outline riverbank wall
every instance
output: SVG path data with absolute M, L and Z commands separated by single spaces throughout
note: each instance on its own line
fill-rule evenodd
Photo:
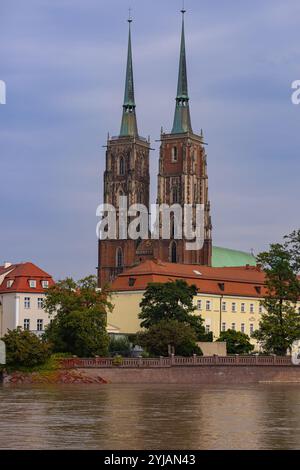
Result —
M 17 371 L 9 374 L 4 374 L 3 383 L 16 385 L 49 383 L 56 384 L 105 384 L 109 383 L 118 384 L 225 384 L 284 383 L 300 383 L 300 366 L 293 365 L 290 357 L 262 356 L 232 356 L 222 357 L 218 356 L 185 358 L 173 356 L 169 358 L 156 358 L 148 359 L 136 358 L 126 359 L 101 358 L 81 359 L 77 358 L 61 359 L 59 370 L 46 373 L 33 372 L 27 373 Z

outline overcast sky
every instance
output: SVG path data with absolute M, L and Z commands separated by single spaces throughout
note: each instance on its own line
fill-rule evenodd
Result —
M 150 134 L 153 150 L 151 154 L 151 202 L 155 202 L 157 168 L 160 128 L 171 131 L 175 101 L 180 38 L 181 0 L 0 0 L 0 78 L 7 83 L 7 105 L 0 105 L 0 142 L 1 172 L 0 197 L 0 261 L 32 261 L 49 272 L 57 279 L 69 275 L 77 278 L 94 272 L 97 264 L 96 207 L 102 200 L 102 185 L 107 131 L 113 136 L 119 133 L 124 85 L 127 47 L 128 7 L 132 6 L 134 21 L 132 28 L 135 87 L 139 132 L 146 137 Z M 300 78 L 300 1 L 293 0 L 186 0 L 186 39 L 190 101 L 193 129 L 198 133 L 202 127 L 207 142 L 209 182 L 213 227 L 213 240 L 216 245 L 258 252 L 299 226 L 299 195 L 300 106 L 291 104 L 291 82 Z

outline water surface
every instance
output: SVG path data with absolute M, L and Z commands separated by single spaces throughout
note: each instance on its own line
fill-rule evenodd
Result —
M 0 449 L 117 449 L 124 450 L 145 449 L 149 450 L 208 449 L 300 449 L 300 385 L 265 384 L 246 386 L 152 385 L 120 385 L 80 386 L 82 385 L 20 387 L 16 386 L 0 386 Z

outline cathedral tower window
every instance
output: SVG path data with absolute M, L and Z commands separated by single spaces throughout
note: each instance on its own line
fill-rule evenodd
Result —
M 123 267 L 123 252 L 121 247 L 119 247 L 117 248 L 116 257 L 116 265 L 118 268 Z
M 175 241 L 173 241 L 170 245 L 170 261 L 173 263 L 177 263 L 177 245 Z
M 119 175 L 122 175 L 122 177 L 125 173 L 125 165 L 124 158 L 122 157 L 120 157 L 119 164 Z
M 172 149 L 172 162 L 177 162 L 178 160 L 178 150 L 176 146 L 175 145 Z

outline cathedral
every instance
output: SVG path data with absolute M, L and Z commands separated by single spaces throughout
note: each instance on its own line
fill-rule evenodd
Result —
M 174 263 L 212 266 L 212 228 L 208 190 L 207 158 L 202 131 L 200 135 L 193 132 L 190 114 L 185 43 L 184 10 L 182 10 L 182 25 L 177 93 L 173 125 L 170 133 L 161 132 L 160 140 L 159 171 L 157 179 L 157 205 L 166 204 L 170 206 L 178 204 L 183 207 L 186 203 L 194 207 L 200 203 L 204 209 L 204 243 L 201 249 L 192 251 L 186 249 L 187 240 L 174 238 L 174 231 L 170 231 L 170 239 L 160 239 L 136 240 L 128 239 L 98 240 L 98 271 L 99 287 L 112 282 L 120 273 L 139 264 L 145 260 L 154 259 Z M 129 33 L 125 89 L 121 127 L 119 136 L 108 138 L 106 149 L 106 165 L 104 175 L 104 202 L 118 208 L 120 196 L 127 196 L 128 206 L 137 203 L 144 204 L 150 214 L 150 182 L 149 165 L 150 141 L 140 136 L 138 130 L 134 89 L 131 35 L 131 19 L 129 19 Z M 196 219 L 191 222 L 195 228 Z

